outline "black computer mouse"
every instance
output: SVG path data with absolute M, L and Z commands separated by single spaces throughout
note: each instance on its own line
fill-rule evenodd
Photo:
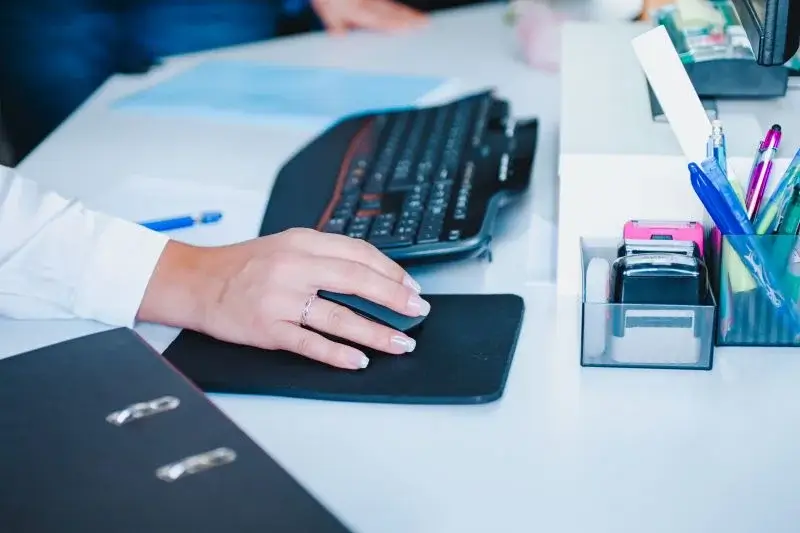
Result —
M 346 294 L 341 294 L 323 290 L 318 291 L 318 297 L 341 305 L 368 319 L 382 324 L 402 332 L 406 332 L 418 326 L 425 320 L 426 316 L 410 317 L 394 311 L 388 308 L 358 296 Z

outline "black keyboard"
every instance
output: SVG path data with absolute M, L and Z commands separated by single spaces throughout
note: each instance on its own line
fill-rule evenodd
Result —
M 508 103 L 495 97 L 492 92 L 484 92 L 438 106 L 361 115 L 344 119 L 327 130 L 300 151 L 281 169 L 273 188 L 260 231 L 261 235 L 272 234 L 293 227 L 308 227 L 367 240 L 400 263 L 478 255 L 486 251 L 491 240 L 492 225 L 502 205 L 528 188 L 536 148 L 538 123 L 535 119 L 522 122 L 512 120 Z

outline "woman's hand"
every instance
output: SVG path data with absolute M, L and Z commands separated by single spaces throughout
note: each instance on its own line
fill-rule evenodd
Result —
M 303 229 L 293 229 L 278 234 L 224 247 L 199 248 L 175 242 L 168 243 L 148 286 L 138 316 L 142 320 L 193 329 L 225 341 L 268 349 L 287 350 L 340 368 L 359 369 L 367 366 L 369 360 L 361 351 L 327 339 L 316 332 L 322 332 L 391 354 L 403 354 L 413 350 L 416 342 L 404 334 L 368 320 L 341 306 L 315 297 L 318 290 L 357 295 L 409 316 L 427 315 L 431 307 L 419 295 L 419 286 L 402 268 L 365 241 Z
M 322 21 L 327 30 L 333 33 L 344 33 L 350 29 L 356 29 L 360 28 L 372 30 L 385 31 L 403 29 L 420 25 L 426 21 L 427 17 L 422 13 L 391 0 L 312 0 L 312 7 Z

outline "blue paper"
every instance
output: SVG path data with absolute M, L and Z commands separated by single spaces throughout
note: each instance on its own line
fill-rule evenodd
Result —
M 421 98 L 443 84 L 446 80 L 433 77 L 378 74 L 340 69 L 290 66 L 256 62 L 215 60 L 205 62 L 152 87 L 125 97 L 114 104 L 117 109 L 157 112 L 167 114 L 213 118 L 225 117 L 242 120 L 273 121 L 330 122 L 353 113 L 411 107 Z

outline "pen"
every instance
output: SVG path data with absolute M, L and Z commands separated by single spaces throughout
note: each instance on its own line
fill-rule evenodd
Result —
M 735 195 L 726 178 L 712 158 L 703 162 L 702 170 L 696 163 L 689 163 L 690 180 L 693 188 L 718 228 L 726 235 L 732 236 L 729 240 L 730 245 L 734 248 L 751 274 L 759 283 L 771 305 L 780 313 L 788 318 L 794 334 L 800 333 L 800 316 L 792 303 L 786 300 L 780 289 L 781 285 L 771 268 L 763 249 L 754 234 L 752 227 L 741 205 L 732 205 L 728 198 Z
M 720 307 L 724 307 L 728 296 L 733 296 L 727 292 L 742 293 L 756 288 L 755 280 L 751 277 L 735 252 L 728 246 L 724 246 L 721 268 L 722 274 L 721 279 L 728 282 L 723 284 L 726 290 L 721 296 Z M 741 183 L 735 178 L 731 179 L 727 169 L 727 159 L 726 140 L 721 120 L 713 120 L 712 125 L 712 131 L 708 141 L 707 150 L 707 157 L 714 159 L 728 180 L 739 203 L 743 206 L 745 205 L 745 193 Z
M 140 222 L 139 224 L 152 230 L 162 232 L 189 227 L 199 224 L 209 224 L 218 222 L 222 217 L 222 212 L 210 211 L 201 213 L 194 215 L 187 215 L 163 219 Z
M 723 172 L 727 175 L 727 158 L 726 141 L 721 120 L 714 120 L 712 123 L 712 132 L 709 141 L 709 152 L 708 157 L 713 157 L 717 162 Z M 742 198 L 744 198 L 744 194 L 742 194 Z
M 774 158 L 780 143 L 781 137 L 781 127 L 775 123 L 767 133 L 763 141 L 760 145 L 756 157 L 754 166 L 751 175 L 746 198 L 746 204 L 748 217 L 752 221 L 755 219 L 762 201 L 772 167 Z
M 763 210 L 757 217 L 755 227 L 757 234 L 761 235 L 766 234 L 773 225 L 781 207 L 785 204 L 787 194 L 790 193 L 792 186 L 800 180 L 800 150 L 798 150 L 795 155 L 772 195 L 765 205 Z
M 795 185 L 789 198 L 775 232 L 773 251 L 776 265 L 786 269 L 787 277 L 787 283 L 791 298 L 796 297 L 796 290 L 798 286 L 798 279 L 790 273 L 790 264 L 797 240 L 797 236 L 800 231 L 800 185 Z
M 732 284 L 739 279 L 740 293 L 753 288 L 754 282 L 747 272 L 734 250 L 724 242 L 725 237 L 717 226 L 714 233 L 720 237 L 721 254 L 720 261 L 719 285 L 720 299 L 719 305 L 720 311 L 720 329 L 724 338 L 733 326 L 732 308 L 733 304 Z M 714 159 L 723 171 L 727 174 L 727 167 L 726 144 L 721 120 L 713 120 L 712 125 L 712 131 L 707 143 L 707 158 Z M 743 201 L 744 196 L 738 194 L 740 201 Z

